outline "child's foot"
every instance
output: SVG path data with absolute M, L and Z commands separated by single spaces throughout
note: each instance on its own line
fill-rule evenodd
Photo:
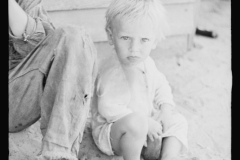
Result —
M 147 147 L 143 147 L 142 153 L 141 154 L 144 160 L 158 160 L 160 156 L 161 146 L 162 139 L 156 139 L 153 141 L 152 141 L 148 139 L 147 143 Z

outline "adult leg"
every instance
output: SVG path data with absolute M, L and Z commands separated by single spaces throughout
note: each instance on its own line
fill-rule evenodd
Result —
M 83 30 L 70 27 L 59 29 L 56 35 L 60 35 L 60 39 L 56 48 L 53 50 L 54 54 L 54 59 L 49 72 L 41 101 L 41 128 L 43 136 L 42 157 L 46 156 L 54 159 L 61 158 L 72 159 L 73 156 L 75 160 L 79 150 L 79 143 L 81 142 L 85 125 L 88 115 L 90 107 L 90 101 L 92 94 L 94 81 L 96 76 L 96 65 L 97 57 L 94 45 L 89 36 Z M 45 68 L 43 64 L 42 68 Z
M 31 106 L 26 107 L 26 101 L 20 101 L 22 107 L 11 106 L 9 105 L 10 114 L 18 116 L 20 120 L 30 116 L 30 113 L 25 113 L 28 108 L 35 111 L 41 107 L 41 128 L 43 136 L 41 153 L 40 154 L 39 159 L 50 158 L 59 159 L 63 158 L 70 159 L 77 159 L 77 156 L 79 148 L 79 142 L 82 138 L 84 128 L 88 114 L 90 98 L 92 93 L 93 82 L 96 76 L 96 51 L 92 42 L 88 35 L 81 29 L 77 27 L 69 27 L 71 26 L 57 29 L 36 47 L 34 51 L 29 54 L 20 65 L 16 67 L 15 71 L 10 73 L 9 83 L 13 84 L 24 75 L 34 72 L 41 77 L 38 82 L 40 90 L 39 96 L 36 98 L 29 98 L 38 102 Z M 14 97 L 22 96 L 28 98 L 30 97 L 24 95 L 25 93 L 14 94 L 12 91 L 13 96 L 8 100 L 14 102 Z M 22 126 L 26 127 L 34 121 L 28 118 Z M 33 84 L 28 84 L 26 91 L 31 95 L 29 92 L 33 90 L 32 88 Z M 14 112 L 20 110 L 26 114 L 24 116 L 20 115 L 16 112 Z M 18 85 L 14 84 L 11 88 L 16 88 L 21 85 L 18 82 Z M 31 94 L 35 96 L 36 92 Z M 14 126 L 15 124 L 10 125 Z
M 111 141 L 112 147 L 115 153 L 115 154 L 123 156 L 124 160 L 140 160 L 140 154 L 147 137 L 148 128 L 147 117 L 142 116 L 136 113 L 132 113 L 122 118 L 114 123 L 113 124 L 111 128 L 111 134 L 110 132 L 111 137 Z
M 40 72 L 36 69 L 32 69 L 24 74 L 22 74 L 18 77 L 17 75 L 14 80 L 10 78 L 9 88 L 9 132 L 14 133 L 14 132 L 18 132 L 26 128 L 37 121 L 40 117 L 40 101 L 42 93 L 42 83 L 44 76 L 38 73 Z

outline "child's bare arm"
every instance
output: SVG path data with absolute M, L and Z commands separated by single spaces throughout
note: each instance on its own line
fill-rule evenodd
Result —
M 167 114 L 171 114 L 173 111 L 173 106 L 171 104 L 163 103 L 160 107 L 161 112 Z
M 165 131 L 169 126 L 171 122 L 172 117 L 174 112 L 174 110 L 172 106 L 172 105 L 165 103 L 163 104 L 162 104 L 160 108 L 162 108 L 159 110 L 161 110 L 158 114 L 156 120 L 157 121 L 162 123 L 163 131 Z

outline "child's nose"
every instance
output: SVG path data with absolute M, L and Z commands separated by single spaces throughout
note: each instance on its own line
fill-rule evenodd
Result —
M 132 42 L 129 49 L 130 49 L 130 52 L 135 53 L 139 52 L 140 45 L 139 44 L 137 41 L 132 41 Z

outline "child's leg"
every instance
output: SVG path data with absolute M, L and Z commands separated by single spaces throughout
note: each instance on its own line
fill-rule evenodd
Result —
M 122 118 L 114 123 L 113 124 L 111 128 L 111 142 L 113 150 L 115 154 L 123 156 L 124 160 L 140 160 L 140 156 L 142 148 L 146 140 L 148 129 L 148 124 L 147 117 L 142 116 L 136 113 L 132 113 Z
M 149 137 L 147 139 L 147 147 L 143 147 L 142 153 L 141 154 L 144 159 L 145 160 L 150 160 L 154 159 L 155 160 L 160 158 L 160 156 L 162 145 L 162 138 L 156 139 L 153 140 L 155 141 L 151 141 Z
M 162 145 L 159 159 L 162 160 L 183 160 L 183 158 L 179 158 L 181 150 L 184 149 L 184 150 L 188 148 L 187 141 L 188 124 L 187 121 L 184 116 L 177 112 L 175 112 L 173 117 L 171 117 L 170 122 L 168 126 L 165 126 L 164 135 L 163 139 L 162 140 Z M 158 154 L 158 150 L 156 149 L 160 148 L 155 144 L 155 147 L 147 148 L 150 149 L 154 148 L 153 151 L 150 152 Z
M 178 157 L 180 153 L 182 145 L 180 141 L 175 137 L 172 136 L 170 137 L 163 138 L 162 146 L 161 157 L 160 155 L 160 160 L 174 160 L 174 158 Z

